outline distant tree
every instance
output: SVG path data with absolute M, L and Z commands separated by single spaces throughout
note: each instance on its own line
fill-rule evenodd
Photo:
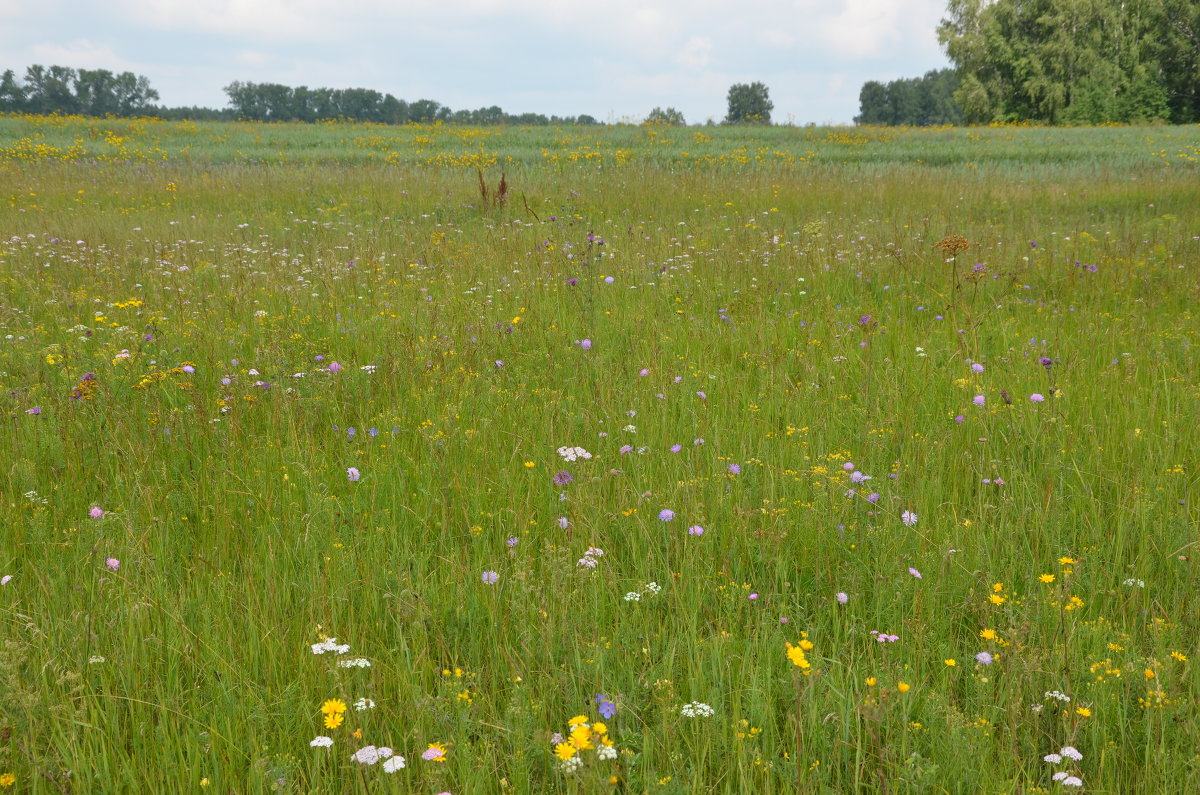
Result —
M 660 107 L 655 107 L 647 116 L 643 123 L 649 125 L 659 125 L 682 126 L 686 126 L 686 121 L 683 113 L 672 107 L 668 107 L 664 109 Z
M 756 82 L 749 84 L 735 84 L 730 87 L 728 94 L 728 111 L 724 122 L 728 124 L 740 124 L 747 123 L 770 124 L 772 111 L 774 106 L 769 97 L 769 91 L 766 85 L 760 82 Z
M 860 92 L 860 114 L 855 117 L 855 123 L 860 124 L 921 126 L 962 123 L 963 115 L 953 96 L 959 84 L 957 74 L 952 68 L 927 72 L 922 78 L 901 79 L 882 84 L 874 80 L 866 83 Z
M 0 111 L 7 112 L 18 112 L 25 109 L 26 95 L 23 86 L 17 81 L 13 69 L 7 69 L 0 78 Z
M 860 113 L 854 119 L 855 124 L 868 125 L 889 125 L 893 123 L 893 115 L 886 86 L 878 81 L 867 81 L 860 91 Z

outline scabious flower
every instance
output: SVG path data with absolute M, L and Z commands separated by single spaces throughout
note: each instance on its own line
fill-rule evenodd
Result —
M 340 372 L 343 368 L 341 364 L 333 360 L 328 366 L 328 370 L 332 373 L 336 373 Z
M 672 510 L 663 508 L 659 513 L 658 517 L 661 521 L 666 522 L 670 522 L 675 518 L 675 514 Z
M 113 557 L 106 558 L 105 564 L 108 569 L 112 571 L 117 571 L 120 567 L 120 560 Z
M 552 479 L 555 485 L 561 487 L 569 484 L 574 481 L 573 477 L 567 470 L 561 470 L 554 475 Z
M 688 534 L 693 536 L 697 536 L 702 535 L 705 531 L 703 527 L 699 525 L 693 525 L 688 528 Z
M 360 480 L 361 474 L 359 470 L 355 467 L 348 467 L 346 471 L 349 482 L 357 482 Z
M 985 369 L 984 365 L 977 363 L 972 363 L 971 368 L 972 372 L 977 373 L 982 373 Z
M 437 762 L 446 762 L 446 749 L 441 745 L 437 743 L 431 743 L 425 751 L 421 753 L 421 758 L 426 761 Z
M 729 473 L 735 475 L 740 474 L 741 469 L 739 464 L 734 463 L 729 465 L 728 469 Z
M 986 401 L 986 397 L 983 395 L 976 395 L 973 399 L 974 405 L 981 406 L 985 405 Z
M 981 651 L 975 655 L 975 658 L 978 663 L 982 665 L 990 665 L 993 661 L 993 657 L 988 651 Z
M 482 573 L 482 583 L 489 585 L 497 584 L 499 577 L 498 573 L 492 570 L 489 570 Z
M 914 567 L 908 567 L 908 573 L 914 577 L 918 579 L 923 579 L 922 575 L 920 571 Z
M 1030 395 L 1030 399 L 1032 402 L 1039 403 L 1043 402 L 1045 399 L 1043 395 L 1039 393 L 1034 393 Z
M 849 595 L 844 592 L 838 592 L 835 596 L 836 601 L 840 604 L 844 604 L 848 603 L 849 599 Z
M 902 522 L 907 526 L 914 526 L 918 520 L 918 515 L 909 510 L 905 510 L 901 515 Z
M 101 507 L 97 505 L 93 505 L 88 512 L 89 517 L 95 519 L 99 519 L 104 517 L 105 511 Z

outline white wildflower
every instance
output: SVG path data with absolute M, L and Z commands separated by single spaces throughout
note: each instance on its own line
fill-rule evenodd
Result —
M 333 740 L 327 736 L 316 736 L 310 743 L 310 747 L 331 747 L 333 744 Z
M 353 658 L 355 659 L 340 660 L 337 662 L 338 667 L 347 668 L 351 668 L 355 667 L 362 668 L 366 668 L 372 666 L 369 660 L 365 658 Z
M 354 707 L 356 711 L 363 711 L 376 708 L 375 702 L 368 698 L 362 697 L 354 702 Z
M 573 773 L 582 767 L 582 761 L 578 756 L 574 756 L 561 762 L 561 768 L 564 773 Z
M 1066 746 L 1061 748 L 1059 753 L 1064 757 L 1077 761 L 1081 761 L 1083 757 L 1082 753 L 1072 746 Z
M 1078 787 L 1082 787 L 1083 785 L 1081 778 L 1074 776 L 1068 776 L 1062 780 L 1063 786 Z
M 106 657 L 98 655 L 94 655 L 88 658 L 88 664 L 97 664 L 106 662 Z
M 1130 587 L 1144 588 L 1145 584 L 1143 580 L 1136 578 L 1129 578 L 1125 580 L 1121 583 L 1125 586 Z
M 406 767 L 406 762 L 405 757 L 398 755 L 394 755 L 384 761 L 382 768 L 385 773 L 394 773 Z
M 663 589 L 657 583 L 652 581 L 647 584 L 643 590 L 649 593 L 654 594 L 658 593 Z
M 638 592 L 629 592 L 624 596 L 625 601 L 635 602 L 641 600 L 641 594 Z
M 601 745 L 597 750 L 596 755 L 598 760 L 605 761 L 615 759 L 618 755 L 616 750 L 613 746 Z
M 680 710 L 680 714 L 685 717 L 710 717 L 716 713 L 710 705 L 700 702 L 690 702 L 682 706 Z
M 1051 753 L 1043 756 L 1043 761 L 1053 764 L 1059 764 L 1063 761 L 1061 755 L 1055 753 Z
M 372 765 L 393 755 L 392 749 L 385 747 L 376 747 L 371 744 L 360 749 L 351 756 L 351 760 L 366 765 Z

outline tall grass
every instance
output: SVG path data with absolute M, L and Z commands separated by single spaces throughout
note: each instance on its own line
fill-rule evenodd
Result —
M 5 407 L 0 449 L 0 642 L 0 767 L 22 791 L 419 792 L 1002 792 L 1063 790 L 1057 770 L 1103 792 L 1191 791 L 1197 787 L 1195 574 L 1198 254 L 1194 128 L 917 131 L 369 128 L 142 123 L 12 118 L 0 122 L 6 142 L 32 136 L 60 151 L 94 127 L 77 157 L 26 147 L 4 160 L 0 379 Z M 387 746 L 408 763 L 394 774 L 349 758 L 363 746 Z M 580 714 L 592 728 L 576 745 L 614 743 L 615 760 L 570 745 L 568 720 Z M 481 203 L 475 166 L 511 191 L 504 208 Z M 342 725 L 324 729 L 321 706 L 332 698 L 347 704 Z M 955 256 L 933 244 L 954 234 L 970 244 Z M 1070 745 L 1083 760 L 1042 761 Z M 351 650 L 313 654 L 331 636 Z M 800 668 L 786 651 L 811 642 Z M 591 453 L 566 462 L 563 445 Z

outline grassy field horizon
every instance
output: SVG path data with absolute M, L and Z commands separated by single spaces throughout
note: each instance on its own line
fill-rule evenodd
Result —
M 0 381 L 4 404 L 0 462 L 0 784 L 24 792 L 1057 792 L 1184 792 L 1199 787 L 1196 580 L 1200 300 L 1200 127 L 998 128 L 464 128 L 447 125 L 281 125 L 0 117 Z

